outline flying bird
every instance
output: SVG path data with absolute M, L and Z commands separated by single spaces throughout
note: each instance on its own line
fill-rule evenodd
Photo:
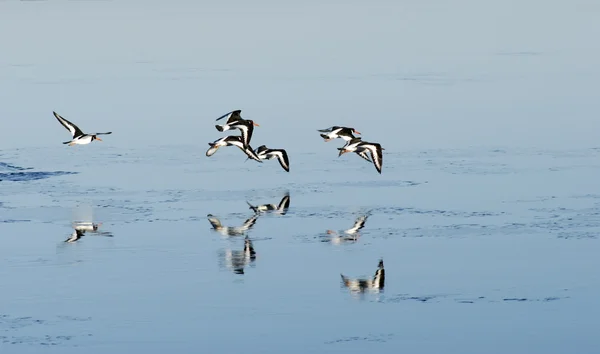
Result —
M 235 129 L 239 129 L 241 133 L 243 143 L 245 147 L 249 146 L 250 141 L 253 133 L 254 126 L 260 126 L 252 120 L 246 120 L 241 117 L 241 110 L 235 110 L 224 115 L 216 119 L 218 121 L 227 118 L 225 125 L 215 125 L 216 129 L 220 132 Z
M 242 141 L 242 137 L 238 136 L 226 136 L 228 137 L 221 138 L 217 140 L 212 143 L 208 143 L 210 147 L 206 152 L 206 156 L 209 157 L 216 153 L 219 148 L 225 146 L 236 146 L 241 150 L 250 158 L 254 160 L 262 163 L 261 159 L 259 158 L 249 145 L 245 147 Z
M 380 144 L 376 143 L 372 143 L 363 141 L 357 138 L 351 140 L 343 147 L 337 149 L 340 150 L 338 157 L 348 152 L 354 152 L 363 158 L 365 158 L 366 153 L 369 152 L 371 156 L 371 159 L 377 171 L 381 174 L 383 159 L 382 151 L 383 149 Z
M 324 140 L 326 142 L 337 138 L 341 138 L 346 141 L 348 141 L 356 137 L 353 134 L 362 134 L 353 128 L 336 126 L 332 126 L 332 127 L 324 129 L 318 130 L 320 132 L 326 134 L 319 134 Z
M 76 125 L 72 123 L 53 111 L 53 113 L 56 118 L 72 135 L 72 140 L 67 142 L 63 142 L 63 144 L 67 144 L 70 146 L 77 144 L 83 145 L 91 143 L 94 140 L 102 141 L 103 140 L 96 136 L 101 135 L 105 135 L 113 133 L 111 132 L 88 134 L 83 133 Z
M 261 160 L 269 160 L 275 158 L 277 158 L 281 166 L 285 171 L 289 172 L 289 159 L 287 153 L 284 149 L 268 149 L 265 145 L 261 145 L 254 151 Z

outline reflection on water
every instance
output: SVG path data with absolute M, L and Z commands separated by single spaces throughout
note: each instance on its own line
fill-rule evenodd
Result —
M 290 197 L 289 192 L 285 192 L 287 193 L 283 196 L 278 205 L 272 204 L 263 204 L 255 206 L 251 204 L 248 200 L 247 203 L 252 210 L 256 213 L 271 212 L 281 215 L 285 215 L 290 205 Z
M 244 235 L 246 231 L 250 230 L 255 224 L 259 216 L 258 214 L 253 215 L 252 217 L 246 220 L 242 226 L 235 227 L 223 226 L 220 220 L 212 214 L 208 214 L 207 217 L 212 226 L 214 231 L 218 232 L 224 236 L 239 236 Z
M 341 274 L 342 284 L 352 292 L 364 292 L 367 290 L 375 292 L 379 292 L 383 290 L 385 283 L 385 271 L 384 266 L 382 258 L 379 262 L 378 267 L 373 278 L 371 279 L 351 279 Z
M 99 231 L 99 228 L 102 223 L 98 223 L 77 221 L 78 222 L 73 222 L 72 226 L 74 230 L 71 235 L 65 242 L 71 243 L 76 242 L 86 235 L 86 233 L 91 234 L 95 236 L 113 237 L 112 233 L 104 231 Z
M 224 252 L 220 252 L 220 260 L 224 263 L 226 268 L 231 269 L 234 273 L 239 274 L 244 274 L 244 268 L 250 265 L 255 261 L 256 257 L 256 253 L 253 246 L 252 241 L 246 235 L 244 242 L 244 246 L 243 250 L 232 250 L 228 248 Z
M 351 228 L 344 230 L 338 232 L 333 230 L 327 230 L 327 235 L 322 241 L 331 243 L 337 245 L 344 243 L 353 243 L 357 241 L 360 237 L 359 231 L 364 227 L 367 220 L 371 213 L 367 213 L 362 215 L 361 215 L 355 220 L 354 224 Z

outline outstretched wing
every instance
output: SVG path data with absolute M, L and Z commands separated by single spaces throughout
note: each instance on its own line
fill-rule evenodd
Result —
M 234 127 L 240 130 L 242 139 L 244 146 L 248 146 L 251 140 L 253 132 L 254 126 L 250 121 L 242 121 L 237 124 Z
M 227 118 L 227 123 L 230 123 L 237 120 L 241 120 L 242 119 L 240 113 L 241 115 L 241 110 L 234 110 L 223 115 L 216 119 L 216 121 L 223 119 L 223 118 Z
M 325 129 L 323 129 L 317 130 L 320 132 L 330 132 L 337 128 L 340 128 L 336 126 L 333 126 Z
M 372 162 L 368 154 L 368 150 L 364 150 L 360 151 L 356 151 L 357 154 L 362 158 L 369 162 Z
M 253 151 L 250 145 L 249 145 L 246 147 L 242 146 L 242 144 L 241 142 L 238 142 L 231 144 L 234 145 L 241 149 L 248 157 L 249 158 L 257 161 L 261 163 L 262 163 L 262 161 L 258 155 Z
M 78 136 L 84 135 L 84 133 L 74 124 L 59 115 L 55 112 L 53 111 L 54 116 L 55 116 L 60 123 L 68 130 L 69 130 L 72 135 L 73 139 L 74 138 Z
M 289 159 L 287 154 L 285 150 L 281 149 L 272 149 L 271 152 L 272 153 L 276 155 L 281 166 L 285 171 L 289 172 Z
M 380 144 L 374 143 L 372 144 L 366 144 L 365 147 L 371 152 L 371 156 L 374 164 L 378 172 L 381 174 L 382 166 L 382 149 Z

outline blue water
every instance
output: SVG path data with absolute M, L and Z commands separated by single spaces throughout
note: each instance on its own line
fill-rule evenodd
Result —
M 245 352 L 268 353 L 344 352 L 423 353 L 597 353 L 600 347 L 595 330 L 598 326 L 600 199 L 600 149 L 597 142 L 600 107 L 595 90 L 600 52 L 589 38 L 600 29 L 595 1 L 558 2 L 480 3 L 468 1 L 349 3 L 315 2 L 296 4 L 227 2 L 222 4 L 94 1 L 0 1 L 0 98 L 0 305 L 0 352 L 13 353 Z M 251 144 L 287 149 L 292 171 L 287 174 L 275 160 L 256 163 L 231 146 L 208 158 L 204 155 L 209 143 L 224 135 L 214 129 L 214 119 L 232 109 L 242 109 L 242 116 L 257 121 Z M 339 124 L 353 127 L 385 148 L 382 174 L 353 153 L 336 157 L 342 141 L 323 142 L 316 130 Z M 246 232 L 231 237 L 214 230 L 206 215 L 217 217 L 224 226 L 238 227 L 255 216 L 248 204 L 278 204 L 286 193 L 291 197 L 287 213 L 260 213 Z M 100 142 L 72 147 L 63 145 L 69 134 L 52 115 L 53 109 L 86 131 L 114 131 Z M 385 287 L 379 291 L 352 292 L 342 284 L 340 274 L 353 278 L 372 278 L 380 258 L 385 263 Z M 100 233 L 87 232 L 78 242 L 68 243 L 74 221 L 101 222 Z M 357 238 L 339 241 L 326 230 L 346 231 L 360 215 L 369 215 Z M 257 255 L 252 259 L 243 255 L 246 235 Z

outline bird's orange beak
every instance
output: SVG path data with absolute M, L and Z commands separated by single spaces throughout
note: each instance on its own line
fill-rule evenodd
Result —
M 260 125 L 254 122 L 253 121 L 253 125 L 256 126 L 260 126 Z
M 359 134 L 361 134 L 359 131 L 355 130 L 354 129 L 354 133 Z
M 101 141 L 102 141 L 102 139 L 98 137 L 96 137 L 96 140 Z

